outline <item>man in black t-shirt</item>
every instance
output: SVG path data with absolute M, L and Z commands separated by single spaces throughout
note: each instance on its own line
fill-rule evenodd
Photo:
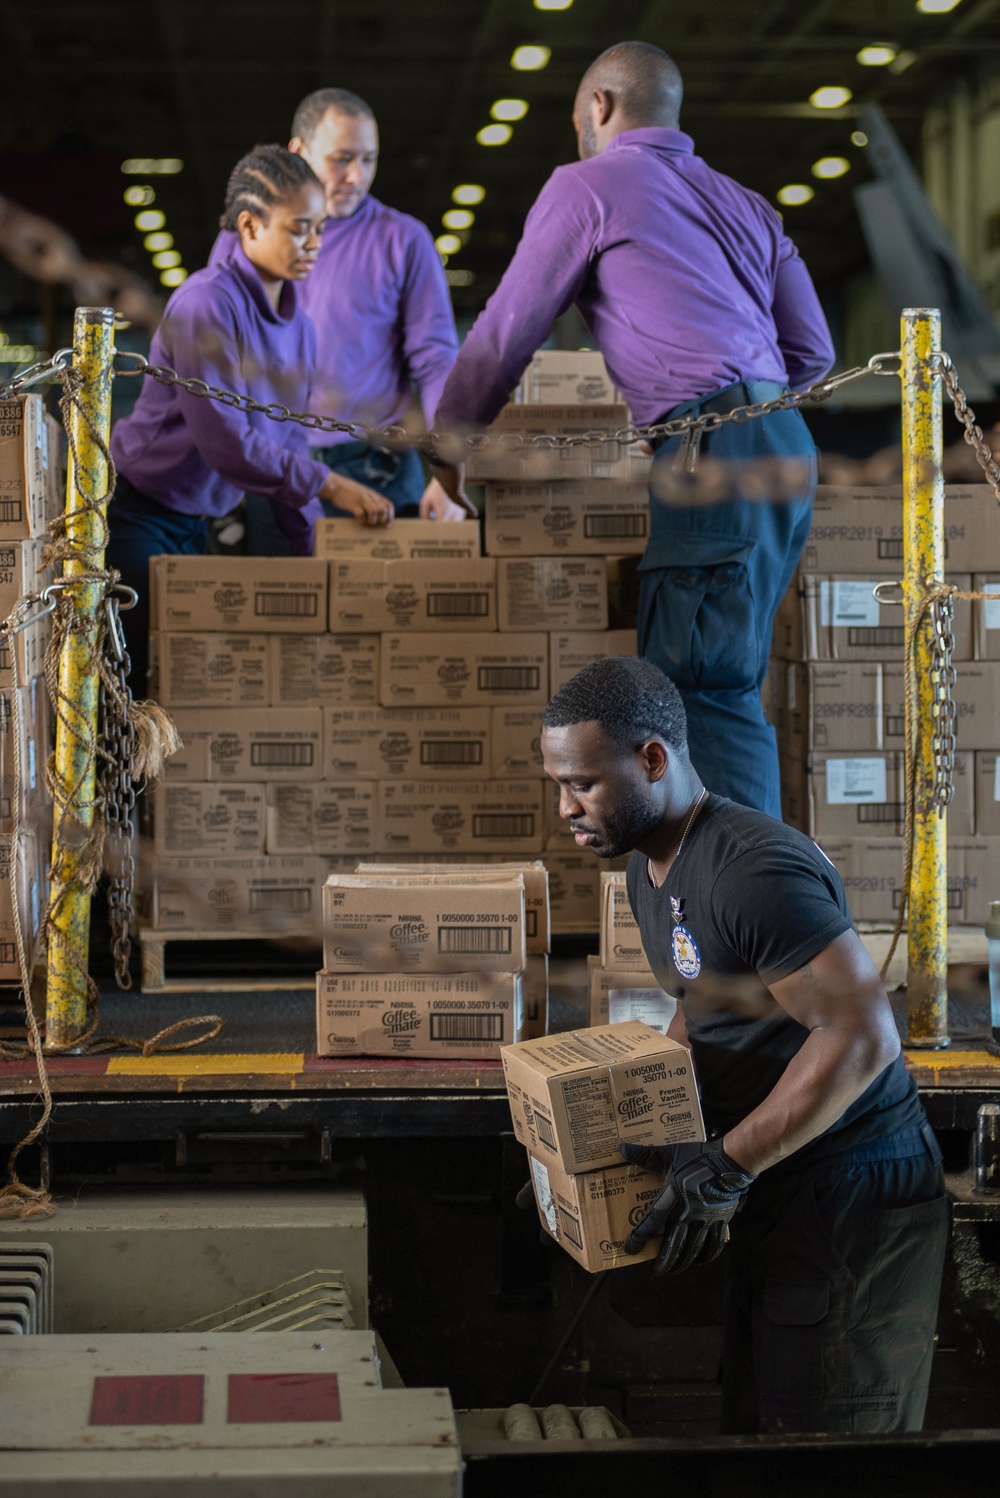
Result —
M 884 986 L 853 927 L 840 877 L 811 839 L 767 816 L 706 792 L 689 759 L 684 709 L 675 686 L 651 663 L 623 656 L 592 663 L 562 688 L 543 712 L 542 749 L 546 772 L 560 786 L 560 810 L 580 845 L 605 858 L 629 852 L 628 893 L 651 969 L 679 1006 L 668 1033 L 692 1049 L 709 1135 L 708 1143 L 647 1149 L 626 1145 L 625 1158 L 665 1174 L 664 1191 L 628 1240 L 632 1252 L 662 1234 L 658 1274 L 714 1258 L 728 1242 L 723 1428 L 730 1432 L 867 1432 L 921 1428 L 926 1397 L 948 1216 L 939 1154 L 903 1056 Z

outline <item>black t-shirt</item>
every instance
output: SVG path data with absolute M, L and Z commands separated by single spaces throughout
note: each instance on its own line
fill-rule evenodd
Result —
M 724 1134 L 766 1098 L 810 1032 L 778 1006 L 766 986 L 803 966 L 853 925 L 841 880 L 831 862 L 807 836 L 759 812 L 711 794 L 699 814 L 664 884 L 658 890 L 651 885 L 646 857 L 634 852 L 627 868 L 628 893 L 649 962 L 663 988 L 680 1001 L 692 1048 L 709 1131 Z M 918 1125 L 924 1116 L 914 1084 L 900 1055 L 828 1131 L 791 1157 L 795 1165 Z

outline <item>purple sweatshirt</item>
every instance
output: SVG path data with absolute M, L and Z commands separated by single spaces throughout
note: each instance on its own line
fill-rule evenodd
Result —
M 535 201 L 510 267 L 464 342 L 433 423 L 440 429 L 488 424 L 498 413 L 535 350 L 544 342 L 555 319 L 576 302 L 637 422 L 650 423 L 678 404 L 741 381 L 770 379 L 802 389 L 825 373 L 834 359 L 828 328 L 808 273 L 776 214 L 761 197 L 715 171 L 693 153 L 693 140 L 677 129 L 645 128 L 623 132 L 598 156 L 556 169 Z
M 318 496 L 329 470 L 308 455 L 308 429 L 291 423 L 279 424 L 258 413 L 248 415 L 146 378 L 134 410 L 114 426 L 110 447 L 116 466 L 141 493 L 184 515 L 221 516 L 234 508 L 246 490 L 275 501 L 275 512 L 298 554 L 310 553 L 313 525 L 323 511 Z M 182 374 L 300 411 L 308 408 L 315 358 L 315 333 L 291 283 L 284 283 L 278 310 L 272 308 L 259 275 L 238 244 L 228 260 L 193 274 L 173 293 L 151 346 L 150 363 L 168 365 Z
M 450 299 L 441 263 L 429 231 L 422 223 L 368 196 L 350 218 L 326 220 L 318 261 L 300 292 L 300 301 L 317 328 L 318 360 L 310 409 L 369 426 L 400 422 L 410 405 L 412 381 L 418 389 L 426 421 L 430 424 L 458 348 Z M 210 264 L 226 259 L 237 236 L 223 231 L 213 247 Z M 325 445 L 351 438 L 319 433 L 314 440 Z

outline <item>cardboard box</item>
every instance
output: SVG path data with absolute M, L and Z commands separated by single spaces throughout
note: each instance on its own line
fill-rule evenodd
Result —
M 466 880 L 461 871 L 433 874 L 422 871 L 418 876 L 365 873 L 331 875 L 323 888 L 324 966 L 328 972 L 443 972 L 480 970 L 503 972 L 522 972 L 526 957 L 524 881 L 520 872 Z
M 323 721 L 321 708 L 188 708 L 173 710 L 172 716 L 184 746 L 166 761 L 164 779 L 171 781 L 228 781 L 237 782 L 310 781 L 319 779 L 322 771 Z
M 603 967 L 598 956 L 588 956 L 589 1018 L 592 1027 L 636 1020 L 664 1034 L 676 1011 L 678 1001 L 663 989 L 647 964 L 631 969 Z
M 51 569 L 42 569 L 41 562 L 45 541 L 40 538 L 29 538 L 21 540 L 0 541 L 0 619 L 6 618 L 13 610 L 17 602 L 26 594 L 36 592 L 51 579 Z M 0 411 L 4 405 L 0 401 Z
M 540 630 L 606 630 L 608 619 L 606 564 L 603 559 L 583 557 L 514 557 L 497 560 L 497 620 L 500 631 L 513 632 Z
M 152 631 L 150 635 L 149 672 L 149 694 L 167 707 L 218 707 L 269 706 L 271 699 L 270 642 L 267 636 L 256 634 L 197 633 Z
M 165 631 L 210 631 L 267 633 L 313 633 L 325 630 L 328 610 L 328 563 L 318 558 L 168 555 L 150 559 L 150 626 Z
M 979 751 L 975 753 L 975 784 L 976 830 L 978 837 L 1000 836 L 1000 752 Z
M 979 751 L 1000 747 L 1000 661 L 963 662 L 958 668 L 952 690 L 956 713 L 956 737 L 958 749 Z M 885 712 L 884 723 L 884 740 L 886 747 L 902 748 L 905 744 L 905 676 L 903 665 L 887 665 L 882 668 Z
M 979 572 L 972 575 L 972 591 L 999 595 L 980 600 L 973 603 L 976 659 L 981 661 L 1000 660 L 1000 572 Z
M 544 774 L 540 744 L 541 722 L 539 709 L 491 708 L 491 751 L 492 773 L 494 778 L 542 778 Z
M 153 787 L 154 847 L 158 855 L 182 855 L 205 854 L 225 857 L 264 853 L 264 787 L 253 784 L 193 784 L 160 782 Z
M 641 559 L 639 555 L 611 556 L 607 559 L 609 626 L 613 630 L 627 630 L 634 634 L 637 624 L 639 600 L 642 575 L 639 570 Z
M 592 853 L 578 850 L 573 843 L 554 849 L 545 849 L 544 862 L 549 874 L 550 904 L 553 934 L 563 935 L 596 933 L 599 929 L 600 876 L 601 865 Z
M 447 558 L 416 561 L 383 562 L 363 559 L 335 560 L 330 563 L 329 628 L 334 631 L 418 630 L 427 631 L 495 631 L 497 627 L 497 597 L 496 564 L 490 557 L 455 561 Z
M 10 636 L 0 634 L 0 689 L 12 688 L 14 677 L 13 668 L 16 655 L 18 683 L 23 683 L 43 673 L 46 650 L 51 636 L 51 616 L 46 616 L 30 624 L 13 636 L 13 650 Z
M 898 603 L 881 602 L 874 596 L 875 585 L 886 578 L 822 575 L 800 572 L 793 581 L 794 597 L 784 599 L 779 607 L 772 647 L 773 652 L 787 659 L 818 661 L 871 661 L 902 662 L 905 637 L 903 610 Z M 966 601 L 955 602 L 954 661 L 971 660 L 973 655 L 972 606 Z M 971 575 L 950 573 L 947 580 L 965 592 L 971 587 Z
M 611 380 L 602 354 L 595 350 L 546 350 L 537 352 L 523 374 L 517 390 L 517 399 L 524 404 L 587 405 L 620 403 L 620 397 Z
M 0 688 L 0 835 L 12 835 L 14 830 L 14 795 L 17 783 L 15 772 L 15 729 L 19 740 L 20 760 L 20 799 L 18 818 L 22 830 L 40 833 L 47 830 L 51 814 L 51 803 L 44 784 L 45 770 L 51 748 L 51 723 L 46 685 L 42 678 L 36 678 L 17 689 L 16 699 L 13 688 Z M 15 703 L 19 709 L 15 716 Z
M 885 746 L 886 710 L 883 694 L 884 668 L 880 663 L 847 662 L 801 663 L 772 661 L 769 674 L 774 680 L 779 739 L 795 753 L 880 750 Z
M 528 954 L 522 978 L 523 1018 L 523 1039 L 536 1038 L 546 1034 L 548 1025 L 549 959 L 547 953 Z
M 387 1055 L 433 1058 L 448 1057 L 469 1060 L 497 1060 L 500 1046 L 510 1043 L 522 1031 L 520 974 L 491 972 L 436 974 L 425 973 L 347 974 L 321 971 L 317 975 L 317 1054 L 329 1056 Z
M 542 1227 L 586 1270 L 595 1273 L 640 1263 L 656 1257 L 662 1244 L 656 1237 L 634 1255 L 625 1254 L 624 1242 L 663 1190 L 663 1177 L 623 1162 L 601 1170 L 571 1175 L 549 1158 L 543 1160 L 528 1154 L 532 1183 Z
M 670 1144 L 706 1138 L 692 1061 L 689 1050 L 639 1022 L 632 1021 L 543 1037 L 504 1048 L 502 1055 L 515 1136 L 533 1154 L 543 1160 L 556 1159 L 570 1175 L 620 1163 L 621 1142 Z
M 53 456 L 50 450 L 50 430 L 46 423 L 42 397 L 36 393 L 0 400 L 0 541 L 4 542 L 44 536 L 56 493 L 49 474 Z
M 49 894 L 45 874 L 48 862 L 33 833 L 22 830 L 15 857 L 13 836 L 0 834 L 0 980 L 10 984 L 19 984 L 21 979 L 13 901 L 12 877 L 16 878 L 21 930 L 29 971 L 34 967 L 38 951 L 42 919 Z
M 401 876 L 417 882 L 429 875 L 443 874 L 462 880 L 490 882 L 499 876 L 520 875 L 524 883 L 526 952 L 529 956 L 547 954 L 551 944 L 551 932 L 548 872 L 542 860 L 506 861 L 501 854 L 486 855 L 486 862 L 467 863 L 460 854 L 437 862 L 429 855 L 412 855 L 410 861 L 361 861 L 352 872 L 361 875 L 372 875 L 377 878 Z
M 509 852 L 515 848 L 531 854 L 542 850 L 542 807 L 541 781 L 517 781 L 473 782 L 458 785 L 441 781 L 389 781 L 379 781 L 379 814 L 383 852 Z
M 326 855 L 369 854 L 377 850 L 379 843 L 377 790 L 373 781 L 330 780 L 305 784 L 268 784 L 266 792 L 266 850 L 270 854 L 300 852 Z
M 319 866 L 315 857 L 300 854 L 286 856 L 206 857 L 202 855 L 158 860 L 153 886 L 153 928 L 164 931 L 236 931 L 261 938 L 297 937 L 319 942 L 321 935 Z
M 380 634 L 371 633 L 351 634 L 324 633 L 311 635 L 276 634 L 269 638 L 272 701 L 274 706 L 373 706 L 379 701 Z
M 784 766 L 782 790 L 785 819 L 821 842 L 825 839 L 902 837 L 904 818 L 903 789 L 903 757 L 900 751 L 885 751 L 879 754 L 830 753 L 810 755 L 797 780 Z M 949 829 L 955 837 L 970 837 L 975 833 L 974 770 L 972 753 L 960 750 L 955 757 L 955 794 L 949 809 Z
M 577 848 L 567 820 L 562 819 L 559 811 L 560 801 L 560 786 L 555 782 L 547 778 L 542 783 L 543 807 L 543 832 L 545 849 Z
M 615 432 L 631 424 L 631 416 L 625 404 L 593 404 L 531 405 L 508 403 L 489 430 L 490 442 L 470 449 L 466 469 L 469 480 L 513 479 L 536 482 L 564 479 L 634 479 L 646 476 L 652 463 L 637 444 L 621 447 L 615 440 L 569 447 L 531 446 L 532 438 L 542 435 L 585 437 L 595 431 Z
M 618 656 L 634 656 L 638 653 L 635 629 L 623 630 L 556 632 L 550 633 L 550 692 L 553 696 L 581 669 L 597 660 Z
M 901 840 L 850 840 L 824 842 L 823 847 L 843 879 L 852 915 L 855 920 L 893 926 L 902 898 L 903 845 Z M 948 865 L 946 906 L 949 925 L 983 925 L 988 918 L 990 903 L 995 896 L 1000 874 L 1000 837 L 949 838 L 947 851 Z
M 548 636 L 543 633 L 444 639 L 440 634 L 408 633 L 383 635 L 381 658 L 381 701 L 385 706 L 490 705 L 542 706 L 548 701 Z
M 821 485 L 817 491 L 811 528 L 800 563 L 806 572 L 855 574 L 888 577 L 901 575 L 903 558 L 903 517 L 902 490 L 900 486 L 853 488 Z M 950 572 L 972 572 L 996 550 L 996 500 L 991 489 L 985 485 L 948 485 L 945 490 L 944 531 L 946 568 Z
M 396 518 L 389 527 L 360 525 L 351 518 L 333 517 L 318 519 L 315 528 L 313 555 L 335 561 L 365 558 L 380 561 L 411 561 L 425 559 L 462 559 L 477 558 L 481 555 L 479 523 L 475 520 L 444 522 L 414 518 Z
M 626 872 L 601 872 L 601 885 L 600 961 L 603 967 L 643 970 L 649 967 L 639 931 L 628 897 L 626 885 Z
M 490 709 L 486 707 L 441 707 L 433 708 L 324 708 L 325 728 L 324 777 L 435 779 L 446 776 L 462 781 L 482 780 L 491 774 Z
M 593 555 L 607 558 L 609 553 L 638 555 L 644 551 L 650 530 L 649 495 L 644 478 L 626 484 L 600 478 L 566 482 L 534 482 L 490 483 L 486 484 L 485 529 L 487 554 L 497 556 Z

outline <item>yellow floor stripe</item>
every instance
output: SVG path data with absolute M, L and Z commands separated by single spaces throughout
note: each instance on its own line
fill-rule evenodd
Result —
M 137 1056 L 116 1056 L 109 1059 L 107 1071 L 108 1075 L 147 1075 L 172 1076 L 250 1074 L 299 1074 L 304 1068 L 304 1055 L 295 1053 L 209 1054 L 162 1054 L 144 1058 Z
M 910 1064 L 938 1069 L 953 1069 L 963 1067 L 970 1067 L 1000 1069 L 1000 1058 L 984 1050 L 955 1050 L 945 1049 L 938 1051 L 918 1049 L 904 1050 L 905 1058 Z

